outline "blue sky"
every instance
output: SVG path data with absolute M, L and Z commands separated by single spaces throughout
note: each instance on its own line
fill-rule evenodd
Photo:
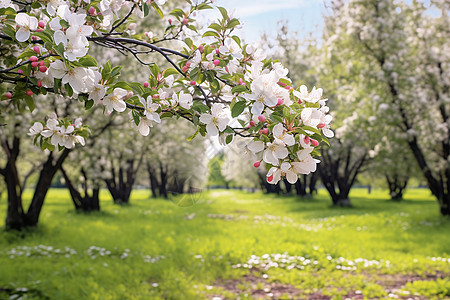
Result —
M 321 29 L 322 21 L 322 12 L 325 9 L 323 0 L 280 0 L 276 1 L 270 0 L 218 0 L 213 4 L 224 7 L 230 12 L 232 16 L 240 19 L 243 26 L 239 34 L 247 43 L 256 42 L 263 33 L 276 34 L 277 24 L 278 20 L 288 20 L 290 29 L 298 32 L 302 35 L 316 30 L 317 26 Z M 211 18 L 218 17 L 218 15 L 211 15 Z

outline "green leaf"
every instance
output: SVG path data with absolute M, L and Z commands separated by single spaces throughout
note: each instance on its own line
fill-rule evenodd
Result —
M 137 127 L 139 125 L 140 121 L 140 117 L 138 113 L 134 110 L 133 109 L 132 114 L 133 120 Z
M 126 90 L 132 90 L 132 88 L 128 85 L 129 84 L 123 81 L 120 81 L 118 82 L 115 84 L 114 83 L 114 88 L 122 88 Z
M 149 13 L 149 8 L 147 3 L 144 3 L 143 8 L 144 13 L 144 17 L 146 17 Z
M 85 67 L 98 67 L 97 61 L 91 56 L 89 55 L 87 55 L 79 59 L 79 62 Z
M 34 32 L 33 31 L 33 35 L 38 37 L 42 39 L 42 41 L 47 42 L 52 42 L 52 38 L 51 34 L 47 31 L 43 30 L 45 31 L 37 32 L 38 31 Z
M 103 67 L 101 74 L 102 74 L 102 78 L 105 80 L 109 79 L 111 74 L 111 62 L 108 60 Z
M 320 131 L 317 129 L 313 127 L 309 126 L 302 126 L 303 129 L 309 131 L 316 133 L 319 135 L 321 135 Z
M 64 47 L 62 43 L 58 44 L 60 45 L 54 46 L 55 53 L 56 52 L 59 56 L 64 57 Z
M 135 82 L 131 82 L 130 84 L 129 82 L 129 86 L 133 89 L 133 91 L 136 93 L 140 95 L 144 94 L 145 91 L 142 85 L 142 84 Z
M 195 133 L 187 138 L 186 139 L 187 141 L 191 141 L 192 140 L 196 137 L 200 130 L 199 128 L 198 128 Z
M 213 23 L 207 27 L 215 30 L 218 32 L 221 32 L 222 31 L 222 27 L 218 24 L 217 23 Z
M 159 7 L 155 2 L 152 2 L 151 4 L 152 6 L 158 14 L 161 17 L 159 18 L 163 18 L 164 16 L 163 12 L 162 11 Z
M 222 7 L 218 7 L 219 10 L 222 15 L 223 19 L 227 20 L 229 17 L 228 18 L 228 13 L 226 9 Z
M 231 39 L 235 40 L 237 44 L 241 47 L 241 41 L 239 37 L 235 35 L 231 37 L 233 38 Z
M 207 3 L 203 3 L 199 4 L 196 8 L 198 10 L 212 9 L 212 7 L 211 6 L 206 4 Z
M 218 92 L 220 88 L 220 85 L 217 79 L 214 78 L 212 81 L 210 81 L 211 92 L 214 94 Z
M 246 91 L 248 91 L 247 87 L 244 85 L 236 85 L 238 86 L 234 86 L 231 91 L 231 93 L 240 93 Z
M 212 36 L 219 37 L 221 36 L 216 32 L 214 31 L 208 31 L 204 33 L 202 37 Z
M 10 37 L 14 39 L 15 39 L 15 34 L 16 32 L 12 26 L 8 24 L 4 24 L 4 27 L 2 28 L 2 32 L 9 36 Z
M 111 77 L 111 78 L 116 76 L 121 74 L 120 73 L 120 72 L 122 68 L 122 66 L 117 66 L 112 69 L 110 77 Z
M 227 25 L 227 29 L 231 29 L 237 26 L 238 25 L 240 25 L 240 23 L 238 19 L 234 18 L 230 20 Z
M 271 116 L 270 116 L 273 120 L 279 122 L 277 123 L 282 123 L 283 121 L 282 117 L 276 114 L 271 114 Z
M 184 11 L 178 8 L 173 10 L 170 13 L 170 15 L 173 15 L 179 18 L 183 18 L 185 14 Z
M 208 113 L 210 109 L 209 108 L 208 106 L 204 104 L 200 101 L 196 100 L 193 104 L 192 109 L 200 113 Z
M 226 144 L 227 144 L 231 143 L 233 139 L 233 135 L 228 135 L 226 138 Z
M 59 92 L 61 88 L 61 79 L 54 79 L 54 89 L 55 93 L 59 93 Z
M 232 108 L 231 113 L 232 117 L 235 118 L 241 114 L 244 110 L 246 106 L 246 101 L 240 101 L 236 103 L 235 103 Z
M 24 97 L 25 101 L 31 112 L 33 112 L 33 111 L 35 107 L 35 105 L 33 97 L 26 95 Z
M 69 83 L 68 83 L 64 85 L 65 89 L 65 90 L 67 93 L 69 97 L 72 97 L 73 94 L 73 90 Z
M 174 68 L 168 68 L 162 73 L 164 73 L 164 77 L 167 77 L 171 75 L 178 74 L 180 73 Z
M 31 8 L 36 9 L 40 8 L 41 7 L 41 3 L 38 1 L 33 1 L 31 5 Z
M 149 66 L 151 72 L 155 79 L 156 77 L 157 79 L 159 72 L 159 68 L 157 64 L 153 64 Z
M 189 48 L 192 49 L 193 45 L 193 43 L 192 39 L 188 38 L 187 37 L 184 41 Z
M 88 110 L 93 107 L 94 103 L 94 100 L 90 99 L 92 100 L 85 101 L 84 103 L 85 103 L 84 105 L 86 110 Z

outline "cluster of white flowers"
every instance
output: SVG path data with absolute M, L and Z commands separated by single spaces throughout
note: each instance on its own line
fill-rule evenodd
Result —
M 60 146 L 68 148 L 73 148 L 75 145 L 75 143 L 79 143 L 84 146 L 86 140 L 81 136 L 76 134 L 74 130 L 81 128 L 82 122 L 80 118 L 76 119 L 74 124 L 71 124 L 67 126 L 65 124 L 61 124 L 57 119 L 56 114 L 52 114 L 44 126 L 41 122 L 35 122 L 33 126 L 30 129 L 28 135 L 34 137 L 38 135 L 41 135 L 47 138 L 50 138 L 50 143 L 56 147 Z

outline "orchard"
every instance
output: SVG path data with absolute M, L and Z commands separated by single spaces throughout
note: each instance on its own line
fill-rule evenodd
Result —
M 333 136 L 330 126 L 331 118 L 321 88 L 309 90 L 304 86 L 294 89 L 288 76 L 288 71 L 279 61 L 268 59 L 262 51 L 242 42 L 233 32 L 240 23 L 238 19 L 229 17 L 226 9 L 218 7 L 222 17 L 202 30 L 196 28 L 194 18 L 205 10 L 212 9 L 212 1 L 188 2 L 180 8 L 175 8 L 165 16 L 162 12 L 166 1 L 37 1 L 31 3 L 16 1 L 3 1 L 0 10 L 2 22 L 0 35 L 3 53 L 0 74 L 3 92 L 2 105 L 24 114 L 31 114 L 39 101 L 46 101 L 36 96 L 56 94 L 64 97 L 68 102 L 77 101 L 87 110 L 102 106 L 106 119 L 112 114 L 128 112 L 134 128 L 144 136 L 148 135 L 152 126 L 160 126 L 162 119 L 185 119 L 195 125 L 195 132 L 186 132 L 189 141 L 199 134 L 203 136 L 217 136 L 223 145 L 230 143 L 236 135 L 246 138 L 248 142 L 242 151 L 249 149 L 254 155 L 250 164 L 261 161 L 266 162 L 268 183 L 275 184 L 286 175 L 290 182 L 295 182 L 298 174 L 308 174 L 315 171 L 318 160 L 312 157 L 317 155 L 320 142 L 328 143 L 327 137 Z M 34 122 L 27 133 L 42 150 L 67 152 L 78 144 L 84 145 L 92 132 L 79 116 L 72 114 L 62 118 L 54 114 Z M 131 55 L 143 69 L 150 70 L 150 76 L 139 82 L 129 81 L 121 73 L 122 65 L 114 65 L 109 61 L 101 64 L 95 56 L 95 48 L 115 49 L 118 55 Z M 158 15 L 165 28 L 161 36 L 155 36 L 136 26 L 140 19 L 147 17 L 151 14 Z M 57 169 L 55 164 L 40 198 L 39 211 L 53 176 Z M 15 158 L 12 154 L 2 174 L 14 173 Z M 8 179 L 10 203 L 17 202 L 13 189 L 17 182 Z M 32 221 L 17 221 L 34 226 L 38 220 L 35 216 Z M 156 56 L 169 67 L 158 66 Z M 9 154 L 15 146 L 10 145 Z M 3 119 L 7 110 L 2 110 Z

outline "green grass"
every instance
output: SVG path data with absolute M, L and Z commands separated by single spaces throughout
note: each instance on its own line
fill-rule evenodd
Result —
M 322 189 L 314 199 L 303 199 L 234 191 L 215 190 L 195 195 L 180 196 L 173 201 L 183 204 L 195 202 L 194 206 L 182 207 L 169 201 L 149 199 L 149 192 L 140 190 L 133 192 L 130 206 L 115 206 L 108 194 L 103 190 L 101 213 L 81 214 L 74 212 L 67 190 L 50 190 L 41 215 L 39 227 L 23 234 L 0 231 L 0 289 L 9 289 L 9 294 L 24 295 L 26 299 L 147 299 L 211 299 L 214 295 L 229 299 L 242 298 L 275 297 L 283 299 L 276 291 L 281 286 L 295 288 L 298 294 L 284 292 L 284 298 L 307 299 L 317 295 L 338 299 L 362 294 L 366 299 L 400 297 L 417 294 L 430 299 L 441 299 L 450 296 L 450 220 L 439 215 L 437 204 L 427 190 L 409 190 L 404 201 L 400 203 L 389 201 L 385 191 L 373 191 L 369 196 L 366 190 L 356 189 L 350 193 L 354 208 L 332 208 L 328 197 Z M 0 220 L 5 220 L 6 198 L 0 199 Z M 9 296 L 0 292 L 0 298 Z M 54 247 L 49 249 L 38 245 Z

